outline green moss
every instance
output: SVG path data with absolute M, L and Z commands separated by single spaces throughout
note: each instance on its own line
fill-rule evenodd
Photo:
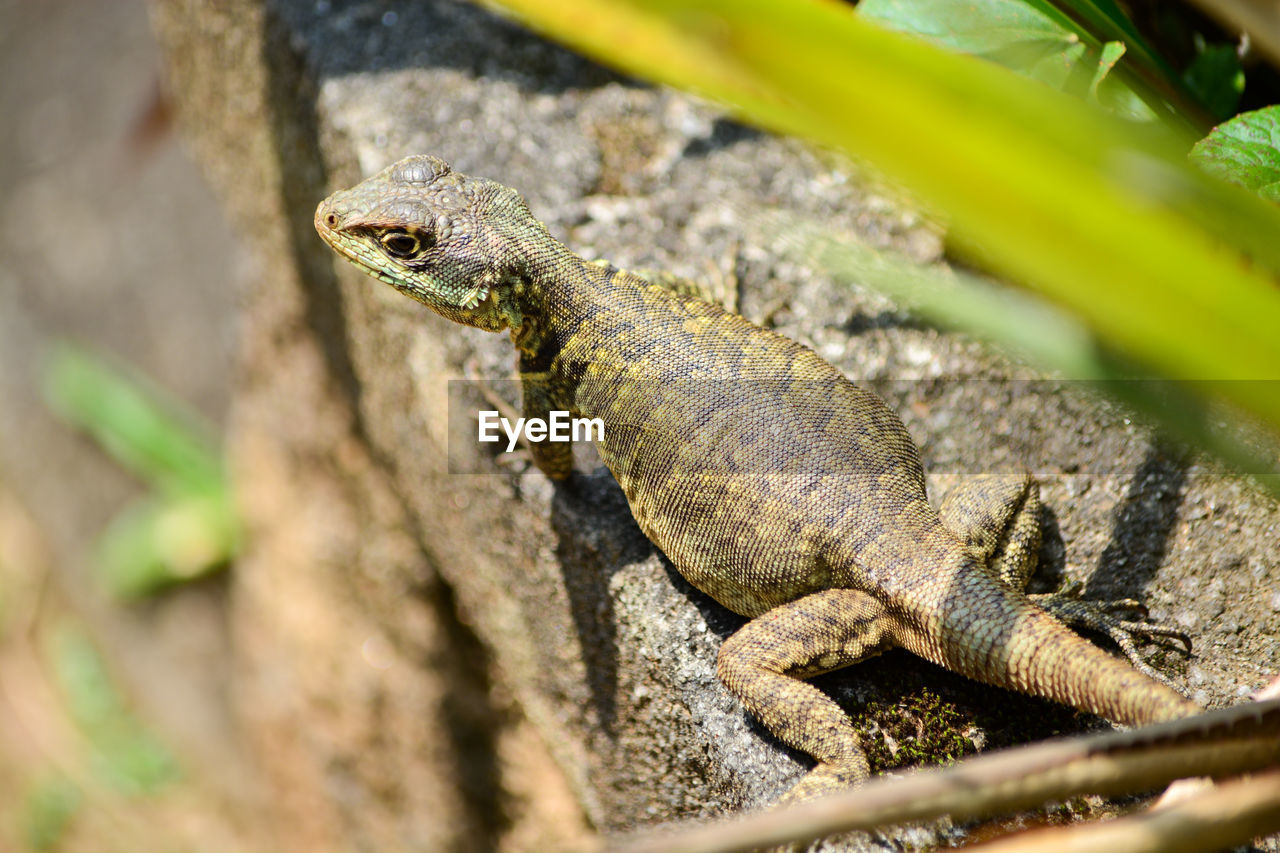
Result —
M 909 766 L 948 764 L 977 751 L 975 745 L 968 735 L 972 724 L 952 703 L 944 700 L 927 688 L 922 688 L 896 702 L 871 701 L 854 714 L 855 723 L 863 733 L 863 744 L 873 773 Z

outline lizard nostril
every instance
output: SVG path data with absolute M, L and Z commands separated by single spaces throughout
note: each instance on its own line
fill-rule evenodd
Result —
M 339 225 L 339 217 L 334 213 L 330 212 L 325 217 L 325 222 L 328 227 L 335 228 Z

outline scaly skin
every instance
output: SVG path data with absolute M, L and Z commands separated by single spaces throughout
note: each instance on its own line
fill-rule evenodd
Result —
M 899 646 L 973 679 L 1050 698 L 1131 726 L 1171 719 L 1197 712 L 1197 705 L 1073 633 L 1023 592 L 1039 548 L 1038 491 L 1029 477 L 981 478 L 950 495 L 939 512 L 928 504 L 917 450 L 899 419 L 875 394 L 854 385 L 809 349 L 713 305 L 624 271 L 583 261 L 551 237 L 513 189 L 453 172 L 439 158 L 411 157 L 319 204 L 314 224 L 327 243 L 357 266 L 451 320 L 491 331 L 509 330 L 519 354 L 526 417 L 546 417 L 551 409 L 604 420 L 601 456 L 622 487 L 637 522 L 692 584 L 751 621 L 724 643 L 717 671 L 730 690 L 783 741 L 814 756 L 819 763 L 787 796 L 796 801 L 866 780 L 869 771 L 851 722 L 834 702 L 802 680 Z M 1113 632 L 1175 637 L 1177 633 L 1144 623 L 1122 622 L 1104 608 L 1062 596 L 1039 596 L 1039 602 L 1067 620 Z M 530 445 L 538 468 L 557 481 L 572 473 L 569 444 L 539 443 Z

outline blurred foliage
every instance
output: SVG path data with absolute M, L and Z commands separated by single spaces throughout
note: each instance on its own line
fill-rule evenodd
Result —
M 157 792 L 177 777 L 177 765 L 171 754 L 134 716 L 115 687 L 101 657 L 86 632 L 69 622 L 50 633 L 46 652 L 55 681 L 65 700 L 70 717 L 85 737 L 90 751 L 90 765 L 94 778 L 114 790 L 127 795 L 143 795 Z
M 174 756 L 134 716 L 113 683 L 102 659 L 86 632 L 76 623 L 66 619 L 39 632 L 43 671 L 50 674 L 54 693 L 60 701 L 57 713 L 65 712 L 78 736 L 73 748 L 47 757 L 27 779 L 16 815 L 19 834 L 26 847 L 34 851 L 56 850 L 75 825 L 79 816 L 110 801 L 112 795 L 134 798 L 158 794 L 179 778 Z
M 555 4 L 502 0 L 500 4 L 537 29 L 624 71 L 699 93 L 721 103 L 747 121 L 841 150 L 887 174 L 948 222 L 951 245 L 968 261 L 1031 293 L 991 283 L 947 295 L 956 307 L 951 324 L 977 322 L 981 332 L 1033 343 L 1043 366 L 1074 376 L 1163 378 L 1179 389 L 1146 396 L 1145 405 L 1187 435 L 1243 412 L 1274 434 L 1280 427 L 1280 288 L 1280 209 L 1187 163 L 1186 152 L 1239 82 L 1239 69 L 1217 52 L 1188 69 L 1176 70 L 1150 47 L 1113 2 L 1037 1 L 962 4 L 1015 17 L 1014 31 L 949 34 L 947 49 L 875 24 L 846 4 L 820 0 L 564 0 Z M 870 6 L 894 10 L 895 26 L 915 15 L 914 31 L 925 31 L 924 15 L 956 4 L 904 1 Z M 982 45 L 1005 63 L 1036 71 L 1037 80 L 957 50 Z M 1018 303 L 1016 324 L 983 320 L 1004 299 Z M 1064 93 L 1041 82 L 1054 61 Z M 1134 122 L 1132 105 L 1139 100 L 1157 120 Z M 924 302 L 936 299 L 910 281 Z M 1275 471 L 1274 455 L 1262 467 Z
M 103 533 L 98 550 L 100 576 L 111 591 L 122 597 L 142 596 L 171 585 L 201 577 L 227 564 L 238 550 L 239 530 L 230 485 L 210 429 L 172 398 L 149 386 L 141 379 L 69 344 L 57 345 L 48 360 L 43 383 L 46 401 L 66 422 L 87 432 L 119 463 L 150 484 L 153 491 L 121 512 Z
M 1115 2 L 1084 0 L 971 0 L 962 4 L 949 0 L 863 0 L 858 6 L 859 15 L 896 30 L 921 36 L 936 44 L 990 60 L 1051 86 L 1090 101 L 1123 116 L 1142 119 L 1159 118 L 1198 131 L 1234 112 L 1243 88 L 1243 74 L 1234 44 L 1210 43 L 1202 37 L 1196 40 L 1194 57 L 1181 74 L 1142 35 Z
M 1166 105 L 1167 100 L 1182 104 L 1183 110 L 1197 116 L 1200 109 L 1178 75 L 1144 41 L 1114 4 L 1066 2 L 1061 10 L 1049 3 L 1020 0 L 978 0 L 961 4 L 950 0 L 862 0 L 857 9 L 861 16 L 895 30 L 921 36 L 938 45 L 991 60 L 1054 87 L 1136 117 L 1179 116 Z M 1092 18 L 1085 16 L 1090 9 L 1097 10 Z
M 54 850 L 70 826 L 84 799 L 81 790 L 71 781 L 60 775 L 53 775 L 32 783 L 24 796 L 20 812 L 21 836 L 27 847 L 34 851 Z
M 1235 47 L 1231 45 L 1204 45 L 1183 76 L 1189 88 L 1201 101 L 1215 119 L 1221 119 L 1232 115 L 1238 106 L 1244 87 L 1244 73 Z

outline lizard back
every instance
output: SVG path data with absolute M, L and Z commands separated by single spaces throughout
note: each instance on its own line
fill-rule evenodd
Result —
M 752 616 L 816 590 L 839 586 L 879 591 L 893 585 L 892 556 L 919 555 L 923 538 L 947 540 L 927 499 L 917 450 L 898 417 L 874 393 L 851 382 L 809 349 L 700 299 L 677 294 L 623 271 L 587 265 L 585 277 L 546 297 L 565 332 L 548 338 L 541 354 L 559 391 L 557 403 L 606 423 L 600 454 L 622 487 L 639 525 L 681 568 L 691 582 L 733 610 Z

